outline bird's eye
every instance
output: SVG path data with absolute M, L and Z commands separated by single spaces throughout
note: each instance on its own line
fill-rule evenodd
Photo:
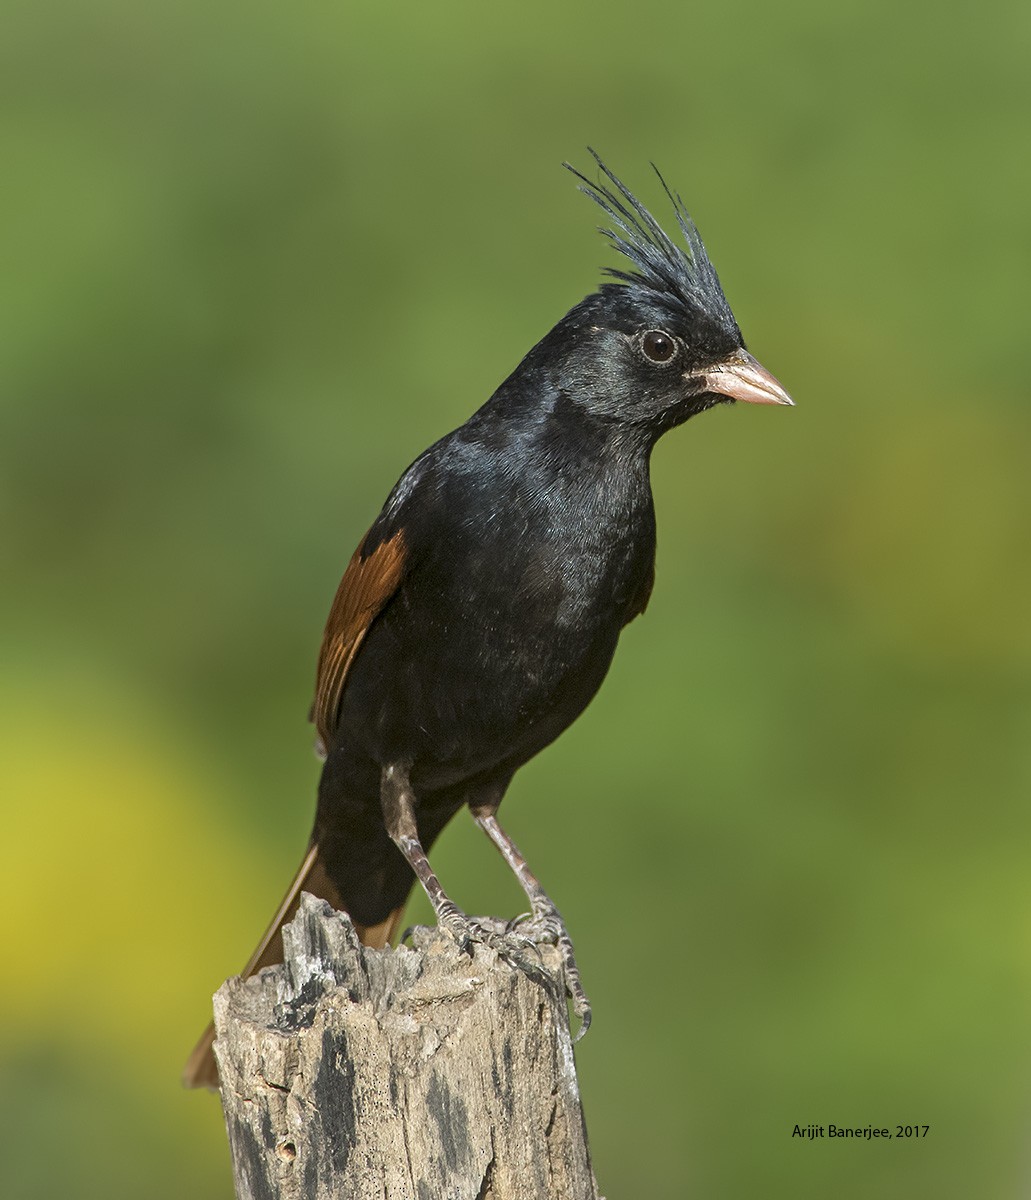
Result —
M 676 340 L 670 335 L 660 330 L 649 330 L 642 335 L 641 348 L 645 357 L 653 363 L 664 364 L 669 362 L 675 355 L 677 348 Z

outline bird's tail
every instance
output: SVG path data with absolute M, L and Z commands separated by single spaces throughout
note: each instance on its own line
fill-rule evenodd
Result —
M 283 962 L 282 926 L 293 918 L 298 908 L 301 892 L 305 891 L 327 901 L 341 912 L 346 910 L 338 890 L 331 882 L 320 859 L 318 845 L 312 842 L 292 883 L 261 940 L 241 974 L 245 978 L 265 967 Z M 219 1079 L 213 1048 L 215 1033 L 213 1024 L 209 1024 L 187 1061 L 182 1077 L 184 1086 L 191 1088 L 202 1087 L 218 1089 Z M 400 923 L 403 908 L 397 908 L 381 923 L 371 926 L 354 925 L 363 945 L 381 949 L 389 943 Z

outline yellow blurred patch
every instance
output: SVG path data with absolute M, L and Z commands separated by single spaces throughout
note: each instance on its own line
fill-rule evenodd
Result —
M 208 1016 L 207 997 L 220 981 L 196 961 L 220 961 L 237 935 L 230 918 L 212 919 L 230 895 L 237 913 L 252 913 L 255 934 L 268 896 L 247 896 L 261 872 L 242 873 L 248 855 L 224 820 L 227 784 L 203 756 L 149 716 L 108 682 L 91 678 L 89 698 L 66 678 L 54 689 L 27 691 L 25 680 L 7 680 L 0 695 L 0 749 L 10 796 L 0 859 L 0 896 L 9 919 L 6 946 L 11 983 L 0 991 L 0 1049 L 40 1039 L 107 1045 L 142 1065 L 147 1059 L 179 1060 Z M 243 939 L 222 968 L 226 975 L 247 952 Z M 63 720 L 56 722 L 52 696 L 61 695 Z

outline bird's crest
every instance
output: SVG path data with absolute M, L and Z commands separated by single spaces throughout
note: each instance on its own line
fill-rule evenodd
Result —
M 687 253 L 669 237 L 650 213 L 592 149 L 587 148 L 615 190 L 589 179 L 569 163 L 563 163 L 580 181 L 579 190 L 592 199 L 607 215 L 615 228 L 600 227 L 599 231 L 633 264 L 633 271 L 605 268 L 605 273 L 632 287 L 643 289 L 667 304 L 672 298 L 695 312 L 700 311 L 730 331 L 737 331 L 736 322 L 700 236 L 679 195 L 671 190 L 654 163 L 653 168 L 673 206 L 679 227 L 687 245 Z

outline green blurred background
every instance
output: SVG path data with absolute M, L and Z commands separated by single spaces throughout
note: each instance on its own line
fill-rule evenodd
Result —
M 607 685 L 582 721 L 516 778 L 506 821 L 569 918 L 597 1018 L 578 1055 L 598 1177 L 608 1197 L 1009 1197 L 1028 1194 L 1031 1089 L 1028 857 L 1031 779 L 1028 237 L 1029 10 L 1027 4 L 735 3 L 336 5 L 219 0 L 17 3 L 9 7 L 0 55 L 4 160 L 0 356 L 3 889 L 8 923 L 1 1003 L 5 1196 L 203 1199 L 232 1195 L 218 1101 L 179 1090 L 178 1073 L 222 977 L 240 966 L 300 856 L 309 829 L 317 771 L 306 716 L 321 625 L 344 563 L 398 474 L 425 445 L 464 419 L 613 259 L 560 160 L 586 165 L 589 142 L 669 221 L 648 161 L 658 162 L 697 219 L 752 349 L 797 396 L 797 410 L 719 409 L 664 440 L 653 461 L 660 536 L 658 583 L 646 618 L 629 627 Z M 472 911 L 519 912 L 520 897 L 488 844 L 460 817 L 439 844 L 437 870 Z M 925 1141 L 792 1142 L 793 1124 L 931 1124 Z

